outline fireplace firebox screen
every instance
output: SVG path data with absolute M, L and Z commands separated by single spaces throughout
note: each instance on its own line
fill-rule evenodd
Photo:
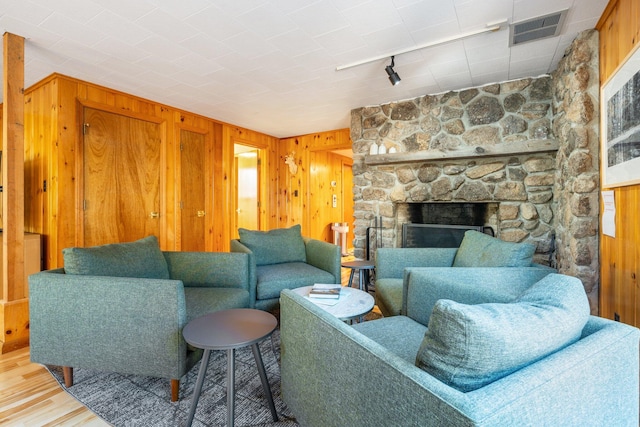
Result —
M 402 247 L 407 248 L 429 247 L 448 248 L 458 248 L 467 230 L 474 230 L 492 235 L 494 230 L 490 227 L 480 226 L 462 225 L 425 224 L 410 223 L 404 223 L 402 226 Z

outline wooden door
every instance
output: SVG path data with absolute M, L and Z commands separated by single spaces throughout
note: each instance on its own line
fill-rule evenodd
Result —
M 182 129 L 180 133 L 180 189 L 181 194 L 180 207 L 180 247 L 182 251 L 204 251 L 206 246 L 206 215 L 211 213 L 206 211 L 206 194 L 207 190 L 206 179 L 206 146 L 205 135 Z
M 334 232 L 330 229 L 333 223 L 344 222 L 343 213 L 343 199 L 342 188 L 343 184 L 342 175 L 342 164 L 341 157 L 334 154 L 329 151 L 315 151 L 310 153 L 309 199 L 314 201 L 308 205 L 314 207 L 309 210 L 309 237 L 333 243 L 334 239 Z
M 160 128 L 158 124 L 89 108 L 84 108 L 83 169 L 83 206 L 84 246 L 91 246 L 109 243 L 133 241 L 151 235 L 160 236 L 160 175 L 161 139 Z

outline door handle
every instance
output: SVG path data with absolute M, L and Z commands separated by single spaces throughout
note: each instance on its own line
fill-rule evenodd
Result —
M 197 213 L 197 217 L 204 217 L 206 214 L 207 213 L 203 210 L 198 210 Z
M 151 212 L 149 216 L 151 217 L 149 218 L 157 218 L 161 215 L 160 214 L 159 212 Z

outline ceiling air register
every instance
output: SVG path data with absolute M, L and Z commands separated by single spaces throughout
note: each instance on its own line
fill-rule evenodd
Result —
M 509 26 L 510 31 L 509 46 L 514 46 L 525 43 L 546 38 L 554 37 L 560 34 L 568 9 L 543 16 L 514 23 Z

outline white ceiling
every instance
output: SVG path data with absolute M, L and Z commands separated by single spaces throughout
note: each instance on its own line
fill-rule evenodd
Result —
M 25 84 L 26 88 L 52 73 L 57 72 L 278 137 L 284 137 L 349 127 L 350 109 L 552 72 L 576 33 L 594 27 L 608 0 L 179 0 L 0 0 L 0 30 L 25 37 Z M 517 22 L 564 9 L 570 9 L 560 36 L 509 48 L 507 26 L 502 30 L 396 56 L 395 67 L 403 82 L 392 87 L 384 70 L 389 58 L 337 72 L 337 66 L 407 49 L 485 27 L 497 21 Z

